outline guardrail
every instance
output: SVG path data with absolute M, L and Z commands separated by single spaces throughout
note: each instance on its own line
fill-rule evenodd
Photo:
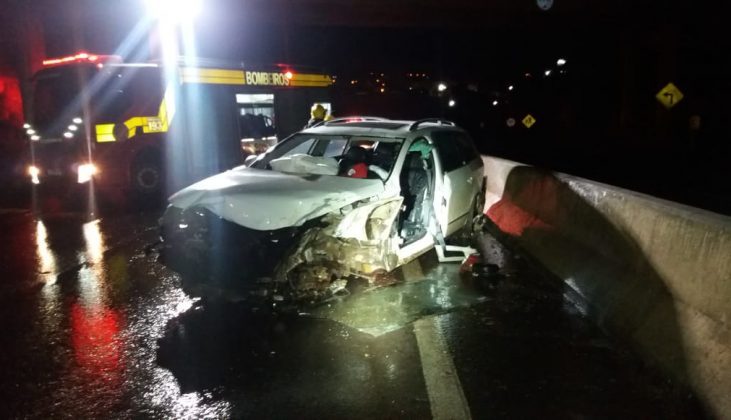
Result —
M 718 418 L 731 418 L 731 236 L 731 218 L 619 188 L 563 174 L 559 174 L 494 157 L 483 157 L 487 179 L 486 213 L 495 226 L 513 243 L 563 281 L 568 290 L 581 296 L 587 305 L 589 315 L 614 334 L 627 340 L 646 360 L 669 376 L 691 386 Z

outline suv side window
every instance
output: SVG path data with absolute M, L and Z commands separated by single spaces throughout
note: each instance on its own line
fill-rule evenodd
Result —
M 347 139 L 334 139 L 330 140 L 326 148 L 323 153 L 322 157 L 338 157 L 343 155 L 345 147 L 347 143 Z
M 443 167 L 443 172 L 450 172 L 466 165 L 473 160 L 479 157 L 469 137 L 464 133 L 453 131 L 435 131 L 430 135 L 438 151 Z

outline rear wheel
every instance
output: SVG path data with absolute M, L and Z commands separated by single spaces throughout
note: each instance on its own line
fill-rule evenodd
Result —
M 485 213 L 486 191 L 486 180 L 483 180 L 481 188 L 477 195 L 475 197 L 473 212 L 473 216 L 472 231 L 474 232 L 481 229 L 483 223 L 477 223 L 484 217 Z
M 476 246 L 476 240 L 482 230 L 484 223 L 484 215 L 485 195 L 484 182 L 483 187 L 477 195 L 473 199 L 471 218 L 466 222 L 465 226 L 456 233 L 450 238 L 450 243 L 462 246 Z

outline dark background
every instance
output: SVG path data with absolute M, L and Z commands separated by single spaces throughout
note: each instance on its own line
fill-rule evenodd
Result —
M 337 76 L 335 95 L 335 115 L 359 113 L 397 118 L 413 118 L 439 115 L 449 117 L 469 129 L 482 151 L 617 185 L 726 214 L 731 214 L 729 155 L 731 100 L 729 12 L 725 2 L 556 0 L 552 10 L 542 11 L 530 0 L 447 1 L 305 0 L 207 0 L 195 27 L 198 55 L 254 63 L 284 63 L 314 66 Z M 17 128 L 24 122 L 19 93 L 42 59 L 86 50 L 96 53 L 113 53 L 143 25 L 145 12 L 142 0 L 91 0 L 37 1 L 5 0 L 0 17 L 0 141 L 3 169 L 10 171 L 16 151 L 25 147 Z M 659 104 L 654 95 L 670 81 L 679 87 L 686 97 L 670 111 Z M 129 55 L 141 61 L 150 57 L 150 42 L 143 28 Z M 530 130 L 519 123 L 528 112 L 538 121 Z M 436 91 L 436 83 L 444 81 L 450 88 L 441 94 Z M 514 118 L 518 125 L 509 129 L 506 119 Z M 567 64 L 559 69 L 556 60 L 566 58 Z M 457 102 L 454 108 L 446 106 L 450 98 Z M 691 117 L 701 125 L 693 127 Z

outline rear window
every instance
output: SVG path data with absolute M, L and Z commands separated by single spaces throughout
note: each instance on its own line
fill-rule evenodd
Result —
M 431 137 L 437 149 L 443 168 L 443 172 L 450 172 L 466 165 L 472 161 L 480 157 L 467 133 L 455 131 L 437 131 L 432 133 Z

